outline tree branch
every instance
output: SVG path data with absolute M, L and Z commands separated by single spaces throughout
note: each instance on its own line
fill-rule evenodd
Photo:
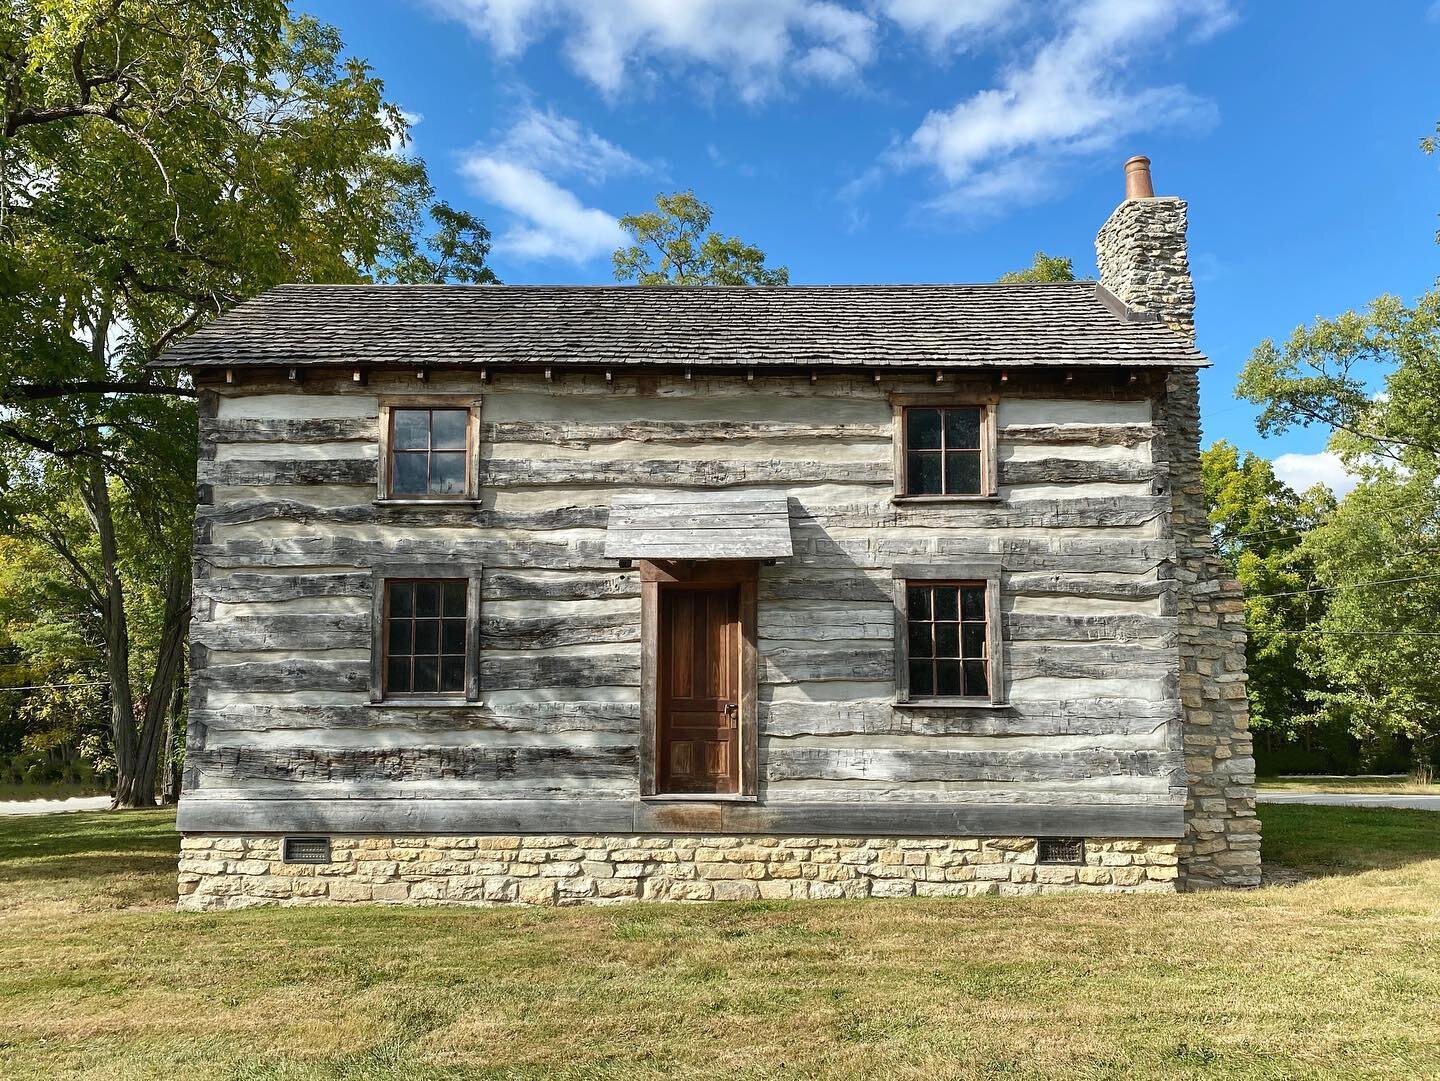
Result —
M 199 393 L 195 389 L 138 381 L 79 380 L 65 383 L 31 384 L 20 384 L 0 391 L 0 401 L 11 400 L 24 400 L 29 401 L 61 397 L 73 394 L 147 394 L 189 397 L 197 397 Z

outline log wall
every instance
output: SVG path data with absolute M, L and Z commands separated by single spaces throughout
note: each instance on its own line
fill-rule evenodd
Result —
M 489 385 L 461 373 L 372 375 L 367 384 L 316 374 L 297 384 L 247 373 L 237 384 L 202 383 L 200 501 L 197 518 L 193 693 L 182 829 L 225 828 L 227 810 L 263 801 L 394 801 L 397 828 L 441 806 L 483 816 L 483 800 L 562 816 L 572 800 L 606 808 L 618 828 L 657 812 L 639 808 L 639 574 L 602 557 L 607 508 L 613 495 L 661 489 L 767 489 L 788 498 L 795 558 L 762 569 L 759 588 L 759 810 L 726 810 L 726 827 L 785 826 L 787 807 L 807 830 L 824 826 L 824 805 L 886 804 L 888 830 L 955 821 L 953 808 L 1049 808 L 1048 823 L 1104 824 L 1111 835 L 1162 836 L 1178 830 L 1186 788 L 1180 742 L 1174 550 L 1163 439 L 1164 381 L 1144 375 L 1131 384 L 1111 373 L 988 378 L 976 389 L 998 390 L 998 499 L 955 503 L 894 502 L 891 393 L 939 390 L 929 378 L 678 376 L 502 375 Z M 892 566 L 969 561 L 1001 564 L 1006 707 L 926 708 L 894 705 Z M 478 703 L 452 707 L 369 703 L 372 566 L 408 562 L 482 567 Z M 480 499 L 468 505 L 398 506 L 376 500 L 378 403 L 384 395 L 473 395 L 481 400 Z M 704 829 L 700 812 L 658 824 Z M 986 813 L 984 829 L 1003 834 L 1004 819 Z

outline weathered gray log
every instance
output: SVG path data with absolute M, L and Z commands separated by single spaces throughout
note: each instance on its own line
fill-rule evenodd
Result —
M 605 528 L 608 513 L 603 506 L 559 508 L 533 512 L 501 512 L 469 506 L 378 504 L 367 500 L 374 494 L 370 488 L 357 489 L 359 497 L 368 501 L 346 506 L 325 506 L 294 500 L 235 500 L 200 516 L 202 520 L 215 524 L 241 524 L 273 520 L 303 524 L 332 523 L 427 527 L 467 527 L 514 530 L 548 530 L 582 528 Z
M 205 421 L 201 426 L 202 433 L 217 443 L 277 443 L 308 444 L 353 441 L 377 442 L 378 436 L 378 417 L 366 417 L 283 419 L 261 418 L 218 418 Z
M 530 650 L 580 644 L 638 642 L 640 638 L 639 608 L 631 613 L 610 613 L 555 617 L 517 618 L 481 618 L 481 641 L 486 649 Z
M 1004 593 L 1013 596 L 1019 595 L 1030 596 L 1059 595 L 1111 600 L 1126 600 L 1147 599 L 1162 596 L 1174 589 L 1174 582 L 1166 579 L 1121 581 L 1083 576 L 1041 573 L 1018 573 L 1005 576 L 1003 587 Z
M 1019 424 L 1000 427 L 997 433 L 1000 444 L 1118 446 L 1132 447 L 1153 439 L 1157 430 L 1152 424 Z
M 602 599 L 616 597 L 639 597 L 640 586 L 638 573 L 633 570 L 619 573 L 561 574 L 542 573 L 531 575 L 513 572 L 494 572 L 486 570 L 483 577 L 483 595 L 486 600 L 527 599 Z
M 1185 831 L 1183 803 L 1085 803 L 1072 800 L 1052 803 L 864 802 L 676 803 L 586 799 L 278 799 L 206 799 L 201 792 L 181 801 L 177 828 L 187 832 L 253 832 L 259 822 L 273 832 L 469 834 L 658 833 L 943 837 L 958 836 L 1065 836 L 1145 838 L 1181 837 Z
M 835 462 L 815 460 L 711 460 L 619 459 L 611 460 L 531 459 L 515 460 L 493 459 L 482 461 L 480 485 L 504 487 L 562 485 L 684 485 L 703 488 L 735 486 L 749 484 L 820 483 L 891 483 L 893 468 L 892 462 Z
M 1028 500 L 998 505 L 989 503 L 899 504 L 850 504 L 831 507 L 811 507 L 791 499 L 791 519 L 797 529 L 812 525 L 833 528 L 937 527 L 1010 529 L 1029 528 L 1094 528 L 1131 527 L 1145 524 L 1170 511 L 1169 498 L 1153 496 L 1112 496 L 1059 500 Z
M 869 650 L 853 649 L 827 649 L 822 646 L 812 650 L 800 650 L 784 648 L 767 648 L 760 652 L 759 682 L 766 684 L 786 684 L 816 681 L 843 680 L 868 681 L 892 679 L 894 674 L 893 646 Z
M 791 422 L 698 420 L 681 422 L 645 421 L 604 423 L 584 422 L 514 421 L 482 424 L 481 443 L 498 444 L 531 442 L 584 449 L 595 443 L 620 441 L 642 442 L 704 443 L 729 440 L 772 439 L 828 440 L 833 439 L 890 441 L 892 425 L 845 422 L 826 424 Z
M 447 780 L 482 781 L 533 778 L 541 781 L 559 776 L 574 778 L 618 778 L 634 772 L 637 761 L 635 748 L 609 746 L 515 747 L 495 748 L 467 747 L 343 748 L 304 748 L 208 747 L 198 753 L 195 763 L 205 783 L 231 779 L 305 782 L 424 781 Z
M 634 654 L 579 656 L 572 655 L 505 658 L 482 655 L 479 668 L 482 691 L 639 686 L 639 653 L 635 650 Z
M 198 482 L 219 485 L 307 485 L 330 484 L 373 485 L 377 483 L 378 465 L 375 458 L 352 458 L 347 459 L 237 459 L 222 461 L 201 461 L 198 470 Z
M 360 691 L 368 688 L 368 662 L 355 660 L 292 659 L 276 661 L 250 661 L 231 664 L 211 664 L 202 671 L 194 672 L 195 685 L 214 690 L 262 692 L 283 691 Z
M 1173 751 L 1099 749 L 1050 752 L 1042 750 L 990 751 L 844 749 L 795 748 L 771 743 L 765 755 L 764 772 L 768 780 L 884 780 L 908 782 L 1038 782 L 1126 776 L 1151 777 L 1164 776 L 1174 765 Z
M 194 587 L 197 595 L 222 603 L 275 602 L 322 596 L 351 597 L 370 597 L 372 588 L 372 577 L 368 574 L 326 573 L 291 575 L 249 574 L 239 573 L 218 577 L 197 579 Z
M 861 572 L 815 576 L 806 575 L 799 567 L 786 567 L 775 573 L 762 573 L 758 589 L 759 603 L 788 600 L 828 600 L 840 602 L 860 601 L 867 602 L 893 601 L 894 587 L 888 571 L 882 576 L 868 576 Z
M 229 617 L 219 621 L 196 623 L 192 629 L 192 642 L 202 643 L 213 649 L 242 651 L 343 649 L 369 647 L 373 638 L 368 614 L 303 613 L 297 614 Z
M 447 732 L 488 731 L 545 734 L 572 732 L 630 733 L 638 729 L 640 714 L 638 703 L 544 701 L 493 706 L 478 704 L 448 705 L 443 708 L 388 705 L 240 705 L 219 709 L 192 710 L 189 716 L 217 732 L 262 732 L 278 730 L 378 729 Z
M 1082 699 L 1069 701 L 1016 703 L 990 708 L 963 707 L 955 708 L 893 704 L 889 701 L 770 703 L 761 705 L 762 733 L 774 737 L 865 735 L 986 736 L 1038 737 L 1067 735 L 1092 736 L 1111 735 L 1126 736 L 1151 734 L 1179 719 L 1179 702 L 1152 702 L 1135 699 Z
M 1166 467 L 1161 463 L 1128 459 L 1117 461 L 1054 458 L 1030 460 L 1003 460 L 998 463 L 999 481 L 1002 485 L 1014 485 L 1040 483 L 1083 483 L 1153 481 L 1166 475 Z
M 474 540 L 458 546 L 453 540 L 418 535 L 387 537 L 383 542 L 333 537 L 306 537 L 224 541 L 196 547 L 196 558 L 220 567 L 369 566 L 379 563 L 440 563 L 451 562 L 508 568 L 532 567 L 562 569 L 577 569 L 589 566 L 611 568 L 615 561 L 604 559 L 600 542 L 576 542 L 572 544 L 538 541 L 521 543 L 489 540 L 479 533 Z
M 1016 642 L 1052 640 L 1083 641 L 1161 639 L 1164 644 L 1174 644 L 1178 630 L 1176 618 L 1128 614 L 1114 615 L 1074 615 L 1009 613 L 1002 619 L 1005 638 Z
M 1175 674 L 1177 658 L 1173 649 L 1110 645 L 1054 645 L 1030 643 L 1013 643 L 1006 650 L 1007 671 L 1012 679 L 1019 680 L 1034 677 L 1111 679 L 1153 679 Z

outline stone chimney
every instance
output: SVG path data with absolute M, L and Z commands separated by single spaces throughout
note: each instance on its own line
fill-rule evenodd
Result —
M 1186 239 L 1187 203 L 1176 197 L 1155 197 L 1148 158 L 1138 155 L 1125 162 L 1125 198 L 1106 221 L 1095 239 L 1100 283 L 1133 308 L 1158 315 L 1161 320 L 1193 343 L 1195 339 L 1194 318 L 1194 290 L 1188 264 Z

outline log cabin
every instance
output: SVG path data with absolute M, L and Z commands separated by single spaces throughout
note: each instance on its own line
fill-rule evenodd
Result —
M 1161 891 L 1256 885 L 1260 876 L 1240 597 L 1213 554 L 1199 478 L 1198 378 L 1184 201 L 1154 196 L 1145 158 L 1126 163 L 1126 196 L 1097 236 L 1098 282 L 745 288 L 289 285 L 249 300 L 174 346 L 161 363 L 188 369 L 199 392 L 200 422 L 190 710 L 180 815 L 180 908 L 350 902 L 552 905 L 650 900 L 938 896 L 1066 890 Z

